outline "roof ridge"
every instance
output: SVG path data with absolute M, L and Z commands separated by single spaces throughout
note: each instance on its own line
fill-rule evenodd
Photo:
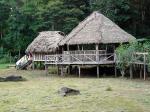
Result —
M 83 24 L 85 25 L 81 27 L 83 28 L 81 28 L 77 31 L 75 31 L 77 32 L 73 35 L 67 40 L 65 41 L 67 42 L 71 39 L 76 35 L 78 34 L 76 33 L 78 33 L 89 23 L 95 19 L 95 17 L 93 17 L 89 20 L 88 19 L 89 18 L 94 14 L 98 13 L 96 10 L 95 12 L 94 12 L 87 17 L 76 26 L 71 32 L 75 32 L 73 31 L 77 30 L 78 26 L 84 23 L 85 22 L 87 23 Z M 89 21 L 85 21 L 87 20 Z M 68 34 L 67 36 L 69 36 Z M 100 14 L 101 13 L 99 13 L 99 14 Z

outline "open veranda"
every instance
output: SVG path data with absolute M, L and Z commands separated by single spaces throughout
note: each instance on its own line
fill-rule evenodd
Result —
M 134 80 L 118 78 L 83 78 L 79 78 L 75 76 L 63 77 L 58 76 L 54 74 L 54 75 L 48 74 L 50 75 L 46 76 L 44 71 L 18 71 L 12 68 L 13 69 L 0 69 L 0 76 L 3 77 L 14 74 L 15 75 L 20 75 L 26 78 L 28 81 L 20 82 L 0 82 L 0 112 L 150 112 L 150 82 L 148 81 L 138 80 L 134 79 Z M 76 96 L 72 96 L 64 97 L 60 96 L 57 92 L 63 86 L 74 88 L 80 90 L 81 94 Z

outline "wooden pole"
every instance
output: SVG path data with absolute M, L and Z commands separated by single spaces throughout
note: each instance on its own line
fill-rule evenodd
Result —
M 117 70 L 116 63 L 114 67 L 115 69 L 115 77 L 117 77 Z
M 144 53 L 144 80 L 146 80 L 146 57 Z
M 59 75 L 59 66 L 57 64 L 57 75 Z
M 45 71 L 47 77 L 48 74 L 48 65 L 45 65 Z
M 63 66 L 61 66 L 61 76 L 65 75 L 63 73 Z
M 99 66 L 97 64 L 97 78 L 101 77 L 100 76 L 99 71 Z
M 70 68 L 70 64 L 68 67 L 68 74 L 70 74 L 71 73 Z
M 69 49 L 69 45 L 67 45 L 67 51 L 71 50 Z
M 78 50 L 80 50 L 80 46 L 78 45 L 77 44 Z
M 98 49 L 99 51 L 98 45 L 97 43 L 96 46 L 96 61 L 98 64 L 99 60 L 99 52 Z
M 142 79 L 142 75 L 143 65 L 141 65 L 140 70 L 140 79 Z
M 132 65 L 130 65 L 130 79 L 134 78 L 133 77 Z
M 81 70 L 80 66 L 78 66 L 79 78 L 81 77 Z
M 84 49 L 82 44 L 82 46 L 82 52 Z
M 32 68 L 34 71 L 35 69 L 35 63 L 33 59 Z

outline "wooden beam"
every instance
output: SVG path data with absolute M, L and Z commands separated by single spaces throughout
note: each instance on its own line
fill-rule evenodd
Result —
M 69 45 L 67 45 L 67 51 L 71 50 L 69 49 Z
M 81 68 L 82 67 L 78 66 L 78 73 L 79 71 L 78 75 L 79 73 L 79 79 L 81 76 Z
M 82 46 L 82 52 L 84 49 L 82 44 Z
M 130 79 L 134 78 L 133 77 L 132 65 L 130 65 Z
M 70 74 L 71 73 L 70 64 L 68 67 L 68 74 Z
M 142 79 L 142 77 L 143 65 L 140 65 L 140 79 Z
M 80 46 L 78 44 L 77 46 L 78 50 L 80 50 Z
M 117 77 L 117 69 L 116 64 L 114 65 L 115 71 L 115 77 Z
M 64 76 L 63 71 L 63 66 L 61 66 L 61 76 Z
M 97 43 L 96 46 L 96 62 L 99 62 L 99 47 Z
M 146 55 L 144 53 L 144 80 L 146 80 Z
M 45 71 L 47 77 L 48 74 L 48 65 L 45 65 Z
M 100 76 L 99 71 L 99 66 L 97 64 L 97 78 L 101 77 Z
M 32 65 L 32 69 L 35 70 L 35 64 L 33 59 Z

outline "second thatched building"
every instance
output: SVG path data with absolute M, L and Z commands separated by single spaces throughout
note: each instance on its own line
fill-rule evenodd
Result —
M 31 53 L 33 57 L 33 62 L 44 62 L 45 60 L 45 55 L 56 54 L 58 51 L 58 44 L 63 37 L 64 39 L 64 33 L 63 33 L 59 31 L 42 31 L 44 32 L 40 32 L 39 34 L 27 48 L 26 51 L 27 53 Z

